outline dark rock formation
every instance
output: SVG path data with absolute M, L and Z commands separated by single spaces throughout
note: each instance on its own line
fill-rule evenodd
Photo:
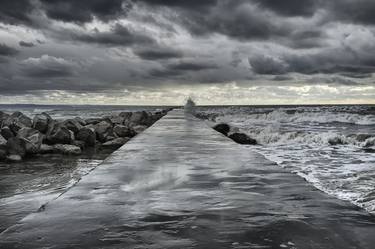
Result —
M 95 145 L 96 137 L 96 133 L 94 128 L 87 127 L 83 127 L 83 128 L 79 130 L 76 137 L 77 139 L 84 142 L 86 146 L 93 146 Z
M 132 137 L 136 134 L 135 133 L 133 130 L 126 126 L 122 125 L 115 125 L 113 129 L 115 135 L 117 135 L 119 137 Z
M 257 141 L 255 139 L 251 138 L 247 135 L 243 133 L 232 133 L 234 134 L 230 134 L 229 137 L 230 138 L 237 143 L 242 144 L 252 145 L 256 145 L 257 143 Z
M 113 149 L 117 149 L 123 145 L 131 139 L 129 138 L 116 138 L 114 139 L 109 141 L 102 144 L 103 147 L 106 148 Z
M 33 121 L 33 125 L 32 127 L 37 130 L 43 133 L 45 133 L 47 132 L 49 123 L 52 122 L 52 118 L 46 113 L 42 113 L 34 116 Z
M 227 136 L 230 130 L 230 126 L 229 125 L 224 123 L 221 123 L 216 125 L 212 128 L 219 132 L 225 135 L 226 136 Z
M 68 144 L 56 144 L 52 147 L 54 148 L 54 152 L 63 154 L 74 155 L 80 155 L 82 152 L 81 148 L 77 146 Z
M 10 138 L 15 136 L 11 129 L 7 126 L 5 126 L 1 128 L 0 133 L 7 141 Z

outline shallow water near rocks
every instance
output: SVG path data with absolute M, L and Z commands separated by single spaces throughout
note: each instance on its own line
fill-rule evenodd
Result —
M 96 167 L 108 156 L 108 152 L 88 152 L 79 156 L 70 156 L 54 154 L 48 155 L 39 155 L 32 158 L 28 158 L 22 162 L 14 163 L 0 162 L 0 228 L 0 232 L 12 225 L 27 215 L 36 211 L 50 201 L 56 198 L 76 183 L 85 175 Z

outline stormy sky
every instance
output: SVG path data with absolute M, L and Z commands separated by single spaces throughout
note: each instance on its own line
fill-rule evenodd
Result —
M 284 104 L 317 103 L 375 103 L 375 0 L 369 0 L 142 0 L 0 0 L 0 103 L 83 104 L 143 104 L 147 105 L 180 104 L 190 95 L 200 104 Z

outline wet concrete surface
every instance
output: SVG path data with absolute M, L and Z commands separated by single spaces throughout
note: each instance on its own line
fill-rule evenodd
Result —
M 27 216 L 16 225 L 9 228 L 0 235 L 0 248 L 181 248 L 341 248 L 375 248 L 375 218 L 364 211 L 350 204 L 331 197 L 319 191 L 296 175 L 292 174 L 252 151 L 251 146 L 238 145 L 210 128 L 203 122 L 192 117 L 185 117 L 181 110 L 174 110 L 144 132 L 133 139 L 109 157 L 99 166 L 68 191 L 37 212 Z

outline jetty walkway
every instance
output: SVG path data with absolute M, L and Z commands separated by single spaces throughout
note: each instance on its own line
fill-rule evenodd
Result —
M 47 204 L 37 212 L 29 215 L 0 235 L 0 248 L 161 248 L 336 248 L 375 248 L 375 220 L 373 216 L 350 204 L 331 197 L 317 190 L 298 176 L 290 173 L 256 153 L 252 152 L 251 146 L 239 145 L 209 127 L 202 121 L 190 116 L 185 116 L 182 110 L 173 110 L 148 129 L 115 152 L 99 166 L 61 196 Z

